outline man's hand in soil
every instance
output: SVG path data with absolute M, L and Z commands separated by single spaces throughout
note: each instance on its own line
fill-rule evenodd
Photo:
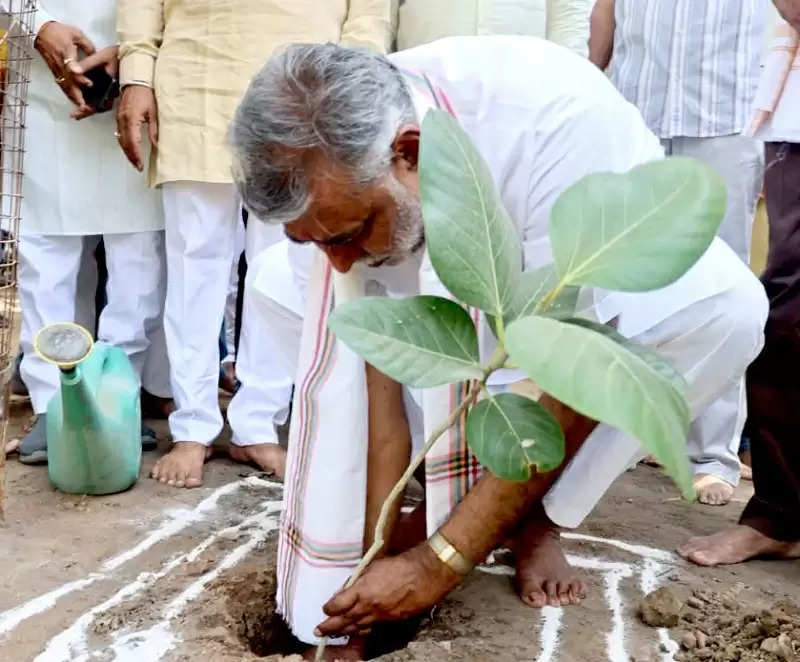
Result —
M 118 76 L 119 65 L 118 58 L 118 46 L 109 46 L 98 51 L 77 63 L 71 63 L 70 66 L 75 73 L 81 76 L 85 76 L 88 72 L 98 68 L 102 68 L 115 80 Z M 87 105 L 83 108 L 76 109 L 71 115 L 72 119 L 80 120 L 95 114 L 96 110 L 92 107 Z M 113 104 L 114 98 L 108 100 L 108 106 L 103 110 L 109 110 Z
M 144 168 L 143 152 L 141 146 L 141 128 L 143 124 L 147 124 L 150 141 L 153 146 L 157 146 L 158 126 L 157 105 L 154 91 L 150 88 L 142 85 L 128 85 L 123 90 L 117 112 L 118 140 L 130 163 L 140 171 Z
M 374 561 L 354 585 L 336 594 L 322 609 L 330 617 L 318 626 L 317 636 L 356 635 L 376 622 L 403 620 L 436 604 L 458 585 L 462 578 L 439 560 L 427 544 L 423 543 L 400 555 Z
M 83 96 L 81 87 L 91 87 L 92 82 L 78 71 L 77 66 L 79 50 L 88 55 L 95 53 L 95 46 L 81 30 L 76 27 L 54 21 L 47 23 L 40 29 L 35 41 L 35 46 L 50 69 L 57 83 L 67 97 L 77 106 L 79 110 L 88 108 Z
M 800 0 L 774 0 L 775 6 L 786 21 L 791 24 L 794 29 L 800 31 Z

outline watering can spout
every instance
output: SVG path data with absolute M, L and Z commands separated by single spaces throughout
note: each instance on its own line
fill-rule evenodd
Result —
M 40 356 L 60 369 L 61 390 L 49 403 L 46 417 L 49 476 L 54 485 L 65 493 L 106 494 L 121 491 L 131 486 L 138 476 L 141 457 L 141 423 L 138 379 L 125 353 L 120 349 L 100 342 L 95 345 L 90 333 L 84 328 L 72 323 L 58 323 L 45 326 L 35 338 L 35 349 Z

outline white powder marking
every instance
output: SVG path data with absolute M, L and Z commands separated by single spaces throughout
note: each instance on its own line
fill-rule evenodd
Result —
M 47 593 L 43 594 L 24 603 L 0 613 L 0 635 L 7 633 L 28 618 L 52 608 L 60 597 L 76 591 L 81 590 L 104 577 L 104 575 L 93 573 L 83 579 L 67 583 Z
M 36 657 L 34 662 L 84 662 L 90 659 L 88 653 L 88 629 L 96 615 L 100 614 L 140 593 L 168 574 L 178 566 L 196 560 L 216 539 L 237 534 L 242 530 L 257 525 L 265 535 L 277 526 L 269 517 L 280 511 L 282 503 L 278 501 L 269 501 L 262 504 L 263 511 L 246 519 L 234 526 L 229 527 L 209 536 L 187 553 L 179 555 L 154 573 L 141 573 L 137 579 L 122 588 L 112 597 L 83 614 L 68 628 L 49 641 L 44 651 Z M 158 632 L 152 627 L 151 650 L 160 650 L 163 645 L 168 645 L 164 652 L 170 648 L 172 644 L 166 644 L 168 631 Z M 125 640 L 130 648 L 135 642 L 127 635 L 120 639 Z M 158 659 L 147 657 L 147 661 Z M 273 528 L 267 528 L 266 521 Z
M 252 476 L 242 480 L 226 484 L 218 488 L 192 510 L 184 509 L 171 511 L 167 513 L 171 518 L 150 534 L 132 549 L 105 561 L 101 567 L 103 572 L 90 574 L 83 579 L 66 583 L 50 591 L 0 613 L 0 635 L 5 635 L 24 621 L 31 617 L 53 608 L 59 599 L 74 592 L 81 590 L 98 581 L 107 578 L 111 572 L 138 556 L 151 547 L 169 537 L 178 533 L 193 523 L 201 521 L 214 510 L 220 497 L 233 492 L 245 485 L 257 488 L 266 487 L 283 490 L 281 485 Z
M 675 563 L 682 563 L 682 560 L 676 555 L 660 549 L 628 543 L 622 541 L 568 532 L 562 532 L 561 537 L 565 539 L 598 543 L 610 545 L 622 550 L 642 557 L 649 558 L 660 561 Z
M 236 565 L 267 537 L 269 533 L 278 528 L 276 518 L 271 516 L 273 512 L 265 512 L 258 515 L 259 530 L 251 536 L 249 540 L 232 551 L 212 570 L 190 585 L 165 608 L 160 622 L 149 629 L 122 635 L 112 643 L 111 648 L 115 655 L 115 662 L 140 662 L 144 659 L 149 662 L 158 660 L 178 642 L 178 638 L 169 630 L 168 623 L 182 612 L 186 605 L 201 595 L 207 585 L 218 577 L 220 573 Z
M 551 662 L 556 652 L 559 642 L 559 636 L 563 612 L 562 608 L 547 607 L 542 608 L 542 626 L 540 638 L 541 640 L 541 652 L 537 662 Z

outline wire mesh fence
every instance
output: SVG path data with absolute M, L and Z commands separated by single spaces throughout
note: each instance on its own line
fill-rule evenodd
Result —
M 5 443 L 7 435 L 10 382 L 14 367 L 17 318 L 17 247 L 23 190 L 23 164 L 25 149 L 25 115 L 31 63 L 33 55 L 33 24 L 37 0 L 1 0 L 0 5 L 0 391 L 2 395 L 2 436 L 0 440 L 0 518 L 3 512 Z

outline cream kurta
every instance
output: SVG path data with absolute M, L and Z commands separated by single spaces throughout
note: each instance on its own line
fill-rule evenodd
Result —
M 588 55 L 589 18 L 595 0 L 405 0 L 401 7 L 398 34 L 398 49 L 403 50 L 449 36 L 496 35 L 519 35 L 541 37 L 568 48 L 584 56 Z
M 392 41 L 392 0 L 120 0 L 118 14 L 122 85 L 139 84 L 154 87 L 159 108 L 159 147 L 157 157 L 151 165 L 151 185 L 183 180 L 213 183 L 231 183 L 231 160 L 225 145 L 227 129 L 238 103 L 253 75 L 278 46 L 293 42 L 339 42 L 386 52 Z
M 21 229 L 23 234 L 80 235 L 138 232 L 163 229 L 163 213 L 159 197 L 147 188 L 145 178 L 126 161 L 114 136 L 116 126 L 113 112 L 96 115 L 78 122 L 69 118 L 74 107 L 55 83 L 53 76 L 39 54 L 35 52 L 31 68 L 26 127 L 25 179 Z M 55 20 L 78 27 L 100 48 L 115 43 L 116 0 L 45 0 L 40 3 L 34 26 L 36 32 L 46 21 Z

